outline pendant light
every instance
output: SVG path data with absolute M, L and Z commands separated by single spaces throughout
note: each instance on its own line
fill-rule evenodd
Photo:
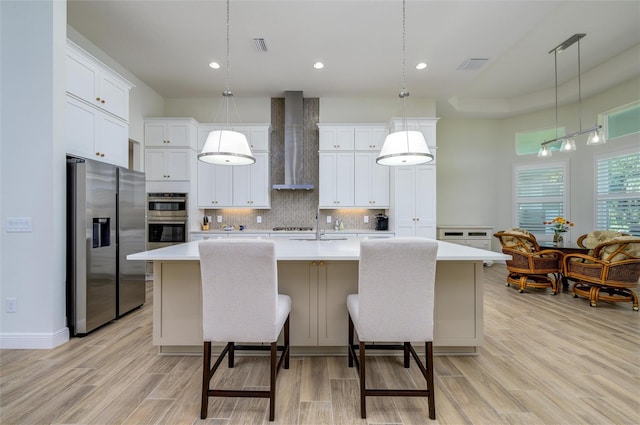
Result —
M 249 144 L 244 134 L 231 130 L 216 130 L 209 133 L 202 150 L 198 155 L 198 160 L 208 163 L 219 165 L 249 165 L 255 163 L 255 158 L 252 154 Z M 232 99 L 233 95 L 229 87 L 229 65 L 230 61 L 229 46 L 229 0 L 227 0 L 226 7 L 226 49 L 227 55 L 226 88 L 222 94 L 225 106 L 226 120 L 226 128 L 229 128 L 229 103 Z
M 402 99 L 402 108 L 403 126 L 404 130 L 395 132 L 390 134 L 386 137 L 382 148 L 376 162 L 381 165 L 391 166 L 416 165 L 432 161 L 434 158 L 430 152 L 423 134 L 419 131 L 407 131 L 405 108 L 405 101 L 409 94 L 406 88 L 405 60 L 406 54 L 405 43 L 406 45 L 406 25 L 405 0 L 403 0 L 402 19 L 403 32 L 402 37 L 402 49 L 403 87 L 398 96 Z
M 556 138 L 542 143 L 537 157 L 551 157 L 551 150 L 546 145 L 562 140 L 560 151 L 565 152 L 571 152 L 576 150 L 576 145 L 572 137 L 581 135 L 590 132 L 590 134 L 587 140 L 587 145 L 597 145 L 606 143 L 606 139 L 602 131 L 602 125 L 597 125 L 588 129 L 582 130 L 582 123 L 581 76 L 581 68 L 580 39 L 587 35 L 583 33 L 581 34 L 575 34 L 553 49 L 548 53 L 554 53 L 555 69 L 555 108 L 556 130 Z M 578 131 L 562 137 L 558 137 L 558 86 L 557 55 L 575 43 L 577 43 L 578 90 L 578 107 L 579 127 Z

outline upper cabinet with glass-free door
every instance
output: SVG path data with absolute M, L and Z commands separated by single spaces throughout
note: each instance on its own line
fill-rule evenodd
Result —
M 92 105 L 129 122 L 129 93 L 133 85 L 128 81 L 95 58 L 74 43 L 68 40 L 66 62 L 67 82 L 66 89 L 68 93 Z

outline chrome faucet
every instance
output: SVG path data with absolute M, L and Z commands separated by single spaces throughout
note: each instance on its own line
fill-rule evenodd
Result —
M 316 240 L 320 240 L 321 239 L 320 224 L 320 208 L 318 205 L 316 216 Z

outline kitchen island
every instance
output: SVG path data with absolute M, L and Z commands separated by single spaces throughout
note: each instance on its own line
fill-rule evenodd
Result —
M 275 239 L 278 264 L 278 277 L 279 291 L 292 297 L 291 324 L 292 354 L 345 354 L 347 342 L 347 322 L 346 295 L 357 292 L 358 267 L 360 238 L 343 240 L 291 240 Z M 475 354 L 483 339 L 483 261 L 503 261 L 509 258 L 505 254 L 439 241 L 436 270 L 434 351 L 442 353 Z M 202 310 L 198 242 L 191 242 L 130 255 L 126 259 L 154 261 L 153 304 L 153 344 L 158 346 L 161 353 L 201 352 L 202 339 Z

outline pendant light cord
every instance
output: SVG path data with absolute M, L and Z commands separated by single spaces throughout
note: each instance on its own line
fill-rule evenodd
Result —
M 402 89 L 399 96 L 402 98 L 402 106 L 403 126 L 405 131 L 407 131 L 406 115 L 405 108 L 405 99 L 410 95 L 406 89 L 406 13 L 405 0 L 403 0 L 402 13 L 402 26 L 403 30 L 402 33 Z M 407 136 L 407 149 L 409 149 L 408 143 L 408 133 Z
M 554 57 L 555 79 L 555 138 L 558 139 L 558 80 L 557 59 L 557 51 L 558 50 L 554 51 Z
M 579 103 L 578 107 L 579 123 L 579 131 L 582 131 L 582 115 L 581 92 L 581 65 L 580 56 L 581 58 L 580 51 L 580 39 L 578 39 L 577 44 L 577 51 L 578 55 L 577 59 L 578 71 L 578 89 Z

